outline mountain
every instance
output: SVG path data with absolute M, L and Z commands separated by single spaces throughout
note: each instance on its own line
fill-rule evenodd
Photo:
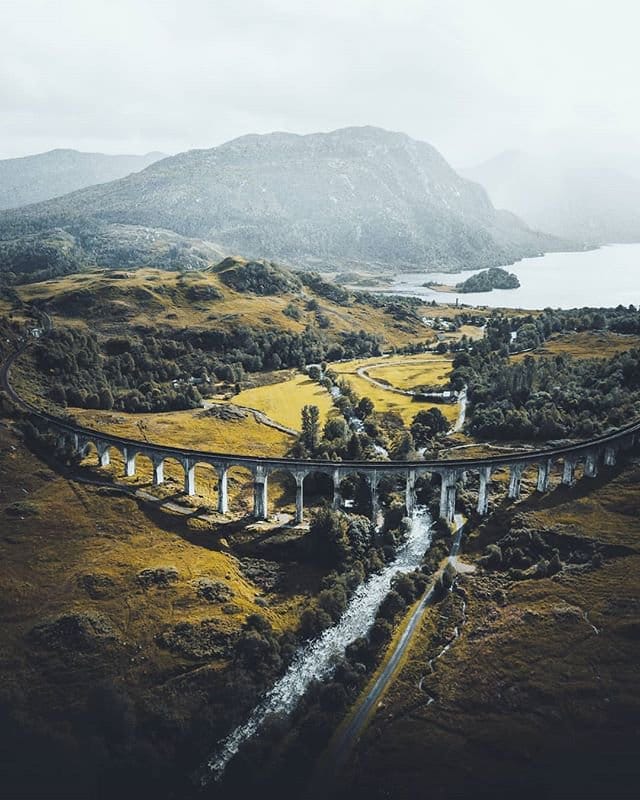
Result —
M 508 151 L 474 168 L 461 171 L 466 177 L 483 185 L 487 190 L 494 205 L 500 208 L 508 208 L 532 226 L 549 232 L 560 237 L 590 244 L 640 241 L 640 180 L 617 170 L 600 168 L 569 167 L 552 158 L 545 159 L 516 151 Z
M 138 171 L 164 157 L 162 153 L 149 153 L 145 155 L 109 155 L 97 153 L 87 153 L 69 149 L 57 149 L 45 153 L 18 158 L 0 160 L 0 209 L 14 208 L 64 195 L 87 186 L 108 182 Z
M 483 188 L 460 177 L 433 147 L 402 134 L 365 126 L 303 136 L 284 133 L 245 136 L 211 149 L 190 151 L 156 162 L 142 171 L 113 182 L 80 190 L 64 197 L 0 215 L 0 238 L 9 238 L 54 227 L 83 231 L 86 227 L 118 224 L 168 229 L 184 236 L 208 239 L 227 252 L 321 268 L 362 265 L 389 268 L 453 270 L 500 265 L 547 250 L 563 248 L 563 242 L 531 230 L 511 214 L 496 211 Z

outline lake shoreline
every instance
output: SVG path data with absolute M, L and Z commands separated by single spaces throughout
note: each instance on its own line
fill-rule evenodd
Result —
M 427 303 L 452 304 L 454 296 L 458 305 L 468 307 L 505 308 L 522 310 L 592 308 L 605 308 L 634 305 L 640 306 L 640 243 L 634 244 L 609 244 L 586 250 L 554 252 L 522 260 L 509 265 L 520 281 L 520 287 L 512 289 L 495 289 L 489 292 L 465 293 L 439 289 L 450 286 L 451 273 L 431 273 L 419 272 L 398 274 L 395 282 L 387 288 L 378 291 L 383 294 L 416 297 Z M 467 277 L 485 270 L 477 269 L 456 273 Z M 424 287 L 426 280 L 438 287 Z

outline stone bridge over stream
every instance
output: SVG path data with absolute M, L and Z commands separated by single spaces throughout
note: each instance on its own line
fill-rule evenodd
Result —
M 382 477 L 394 477 L 404 481 L 407 511 L 410 515 L 415 505 L 415 487 L 418 476 L 440 477 L 440 516 L 444 521 L 453 522 L 458 484 L 475 473 L 478 477 L 477 513 L 484 516 L 488 509 L 491 475 L 498 470 L 507 470 L 509 475 L 508 497 L 514 500 L 520 497 L 522 476 L 528 468 L 536 469 L 536 491 L 543 494 L 550 489 L 552 472 L 556 466 L 561 468 L 561 484 L 572 485 L 576 478 L 576 469 L 581 466 L 584 478 L 595 478 L 600 468 L 615 466 L 619 452 L 632 448 L 640 436 L 640 422 L 585 442 L 553 448 L 515 452 L 482 458 L 443 459 L 403 462 L 385 461 L 333 461 L 286 458 L 256 457 L 168 446 L 115 436 L 67 423 L 43 412 L 35 412 L 58 436 L 71 442 L 75 452 L 84 455 L 91 444 L 96 448 L 100 466 L 107 466 L 110 462 L 110 452 L 113 448 L 122 454 L 125 476 L 135 476 L 137 456 L 146 456 L 153 464 L 153 484 L 158 485 L 164 482 L 164 463 L 169 458 L 181 463 L 184 473 L 184 493 L 191 496 L 196 494 L 196 466 L 203 464 L 213 468 L 217 476 L 218 511 L 223 514 L 229 512 L 228 479 L 229 470 L 238 467 L 249 471 L 253 478 L 253 516 L 261 521 L 268 518 L 268 488 L 270 475 L 276 472 L 288 472 L 296 481 L 296 522 L 302 522 L 304 513 L 304 480 L 311 474 L 322 473 L 330 477 L 333 487 L 333 507 L 338 508 L 341 504 L 340 486 L 343 479 L 352 474 L 359 474 L 365 477 L 370 487 L 372 515 L 375 520 L 379 509 L 378 486 Z

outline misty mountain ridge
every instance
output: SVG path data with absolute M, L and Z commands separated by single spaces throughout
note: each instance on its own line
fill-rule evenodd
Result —
M 640 180 L 617 169 L 595 166 L 567 166 L 559 159 L 533 156 L 511 149 L 475 167 L 461 170 L 461 174 L 485 187 L 494 206 L 508 208 L 530 225 L 560 237 L 589 244 L 640 241 Z
M 93 185 L 111 181 L 140 170 L 165 157 L 163 153 L 153 152 L 142 155 L 113 155 L 83 152 L 71 149 L 56 149 L 43 153 L 23 157 L 0 160 L 0 209 L 14 208 L 51 199 Z
M 361 265 L 386 269 L 447 270 L 502 265 L 552 249 L 566 249 L 566 243 L 532 230 L 510 213 L 495 210 L 483 188 L 459 176 L 434 147 L 404 135 L 369 126 L 305 135 L 282 133 L 243 136 L 212 149 L 188 151 L 152 164 L 141 171 L 104 185 L 86 188 L 66 196 L 15 211 L 0 213 L 0 237 L 7 239 L 56 227 L 81 232 L 86 228 L 116 224 L 170 230 L 182 236 L 207 240 L 225 252 L 322 269 Z

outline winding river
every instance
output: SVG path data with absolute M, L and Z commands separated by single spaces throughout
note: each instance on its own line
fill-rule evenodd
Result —
M 242 746 L 260 730 L 269 717 L 292 712 L 312 681 L 325 679 L 330 676 L 348 644 L 365 635 L 373 624 L 378 608 L 390 589 L 392 580 L 399 573 L 412 571 L 419 566 L 425 553 L 431 545 L 432 521 L 425 508 L 418 508 L 413 516 L 407 539 L 399 548 L 395 559 L 380 572 L 371 576 L 355 591 L 343 615 L 334 626 L 324 631 L 322 635 L 301 649 L 285 673 L 273 686 L 243 724 L 239 725 L 220 745 L 208 761 L 200 779 L 203 785 L 212 780 L 220 780 L 226 767 Z

